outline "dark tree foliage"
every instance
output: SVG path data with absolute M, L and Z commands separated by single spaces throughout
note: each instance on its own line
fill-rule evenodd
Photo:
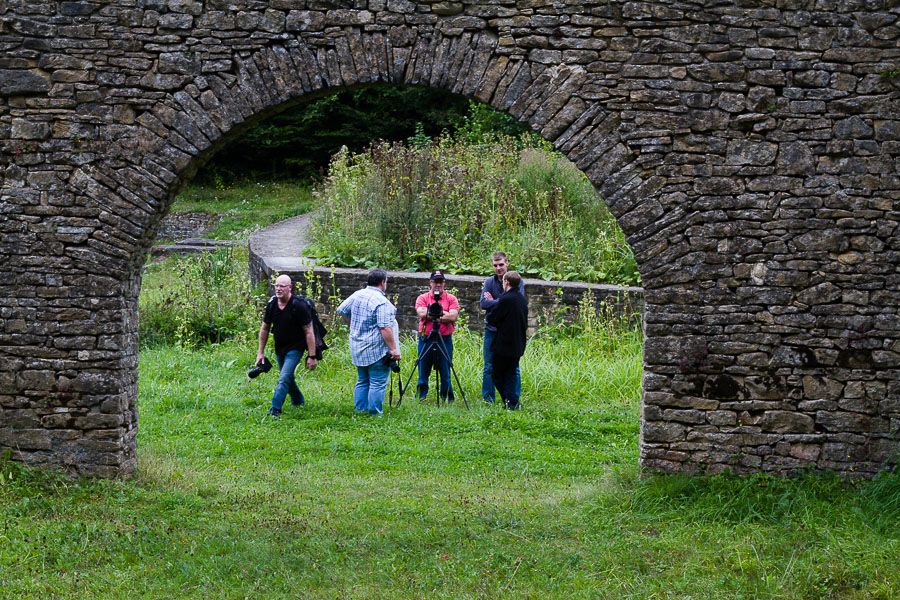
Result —
M 354 152 L 361 151 L 377 140 L 396 141 L 405 140 L 417 133 L 417 124 L 426 136 L 436 136 L 445 131 L 453 131 L 469 112 L 469 101 L 465 98 L 434 89 L 419 87 L 378 86 L 341 92 L 291 109 L 271 118 L 257 126 L 219 152 L 196 176 L 200 183 L 222 182 L 229 183 L 249 177 L 260 179 L 304 179 L 320 175 L 326 168 L 331 157 L 344 145 Z M 521 129 L 512 118 L 498 113 L 504 128 Z

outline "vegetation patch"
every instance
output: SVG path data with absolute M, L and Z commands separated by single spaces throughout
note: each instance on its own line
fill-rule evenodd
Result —
M 255 289 L 250 286 L 246 268 L 248 252 L 246 248 L 223 248 L 215 251 L 187 256 L 174 256 L 159 262 L 150 263 L 144 268 L 139 306 L 139 337 L 142 348 L 162 344 L 174 344 L 180 347 L 194 347 L 211 342 L 216 343 L 238 336 L 246 336 L 248 332 L 259 328 L 259 311 L 265 300 L 264 286 Z
M 634 258 L 620 228 L 587 178 L 570 162 L 535 139 L 491 135 L 482 143 L 449 137 L 410 143 L 378 143 L 362 154 L 339 153 L 331 163 L 328 179 L 316 190 L 321 210 L 313 226 L 314 254 L 326 264 L 356 267 L 379 266 L 396 269 L 423 270 L 439 268 L 458 273 L 482 274 L 491 251 L 502 249 L 512 257 L 512 266 L 527 276 L 549 279 L 625 284 L 635 284 L 640 281 Z
M 312 191 L 308 183 L 296 181 L 262 182 L 247 181 L 226 183 L 214 177 L 212 183 L 191 185 L 177 196 L 169 213 L 205 212 L 218 217 L 213 228 L 203 235 L 211 239 L 227 240 L 248 238 L 251 233 L 274 223 L 308 212 L 313 205 Z
M 466 332 L 455 333 L 457 365 L 472 408 L 421 403 L 409 397 L 379 418 L 352 413 L 353 369 L 343 331 L 320 368 L 299 378 L 309 403 L 274 422 L 263 417 L 275 379 L 271 374 L 249 381 L 244 374 L 255 352 L 252 338 L 190 349 L 167 345 L 141 351 L 139 473 L 130 481 L 73 481 L 0 459 L 0 597 L 269 597 L 480 598 L 484 597 L 617 598 L 895 598 L 900 591 L 897 560 L 900 555 L 900 476 L 888 473 L 868 482 L 812 474 L 799 478 L 642 476 L 637 469 L 641 353 L 639 334 L 625 330 L 618 344 L 592 344 L 596 331 L 566 338 L 547 333 L 531 341 L 524 362 L 524 410 L 512 413 L 473 400 L 480 382 L 480 337 Z M 405 376 L 415 353 L 412 339 L 403 342 Z

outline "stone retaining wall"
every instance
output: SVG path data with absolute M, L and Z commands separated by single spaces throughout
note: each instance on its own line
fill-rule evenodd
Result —
M 622 320 L 640 319 L 643 289 L 632 287 L 525 279 L 526 292 L 529 302 L 529 333 L 533 334 L 540 326 L 562 320 L 571 321 L 577 314 L 579 304 L 589 293 L 595 312 Z M 301 270 L 276 270 L 267 265 L 265 259 L 250 251 L 251 280 L 255 282 L 268 281 L 271 294 L 275 294 L 271 284 L 275 275 L 287 274 L 295 281 L 297 290 L 315 298 L 323 307 L 330 307 L 365 285 L 368 270 L 321 267 L 311 267 Z M 388 271 L 388 295 L 398 308 L 398 322 L 403 332 L 415 332 L 419 323 L 414 309 L 416 297 L 429 289 L 429 274 Z M 470 329 L 482 332 L 484 314 L 479 304 L 484 277 L 465 275 L 448 275 L 446 289 L 456 295 L 460 303 L 464 321 Z

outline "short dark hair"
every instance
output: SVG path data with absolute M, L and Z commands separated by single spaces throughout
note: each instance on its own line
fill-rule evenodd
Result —
M 505 252 L 499 251 L 497 251 L 492 254 L 492 261 L 497 261 L 502 259 L 503 260 L 508 263 L 508 258 Z
M 385 282 L 387 278 L 387 273 L 384 269 L 376 268 L 369 271 L 367 279 L 367 286 L 378 286 Z
M 508 271 L 503 275 L 503 280 L 508 282 L 511 289 L 517 289 L 520 284 L 522 280 L 520 274 L 516 271 Z

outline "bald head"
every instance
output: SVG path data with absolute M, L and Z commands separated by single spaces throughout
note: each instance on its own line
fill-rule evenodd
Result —
M 283 303 L 290 299 L 292 292 L 292 281 L 290 277 L 286 275 L 279 275 L 275 281 L 275 294 L 279 301 Z

